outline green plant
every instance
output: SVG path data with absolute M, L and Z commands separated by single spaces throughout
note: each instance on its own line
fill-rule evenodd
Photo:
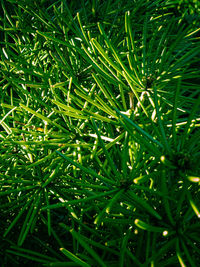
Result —
M 1 236 L 0 255 L 3 266 L 31 263 L 40 266 L 112 266 L 197 266 L 199 259 L 199 219 L 200 215 L 199 198 L 200 169 L 198 163 L 200 159 L 199 66 L 199 53 L 198 20 L 193 17 L 194 23 L 188 24 L 185 15 L 178 14 L 183 3 L 166 1 L 82 1 L 77 5 L 72 1 L 10 1 L 0 1 L 4 12 L 1 21 L 2 48 L 1 53 L 1 107 L 0 206 Z M 189 12 L 193 14 L 199 9 L 197 4 L 193 13 L 191 4 Z

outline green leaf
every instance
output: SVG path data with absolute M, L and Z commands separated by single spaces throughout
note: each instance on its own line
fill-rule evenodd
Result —
M 99 266 L 106 267 L 105 263 L 102 260 L 98 254 L 86 243 L 82 237 L 82 235 L 77 232 L 73 229 L 70 230 L 70 231 L 72 235 L 77 241 L 79 243 L 80 243 L 83 248 L 94 258 L 99 265 Z
M 41 195 L 39 192 L 39 194 L 35 196 L 35 198 L 34 202 L 33 202 L 31 207 L 28 212 L 22 228 L 18 239 L 18 245 L 21 246 L 24 242 L 32 225 L 33 221 L 37 215 L 36 215 L 38 211 L 38 206 L 39 208 Z M 30 220 L 29 218 L 30 216 Z
M 152 232 L 156 232 L 163 233 L 167 232 L 167 233 L 169 232 L 165 229 L 167 228 L 161 227 L 159 227 L 153 226 L 139 219 L 135 219 L 134 223 L 135 223 L 136 226 L 144 230 Z
M 41 114 L 26 106 L 22 104 L 20 104 L 21 107 L 30 113 L 34 115 L 40 119 L 46 122 L 55 126 L 59 129 L 67 133 L 68 133 L 70 132 L 63 127 L 57 123 L 53 121 L 49 118 Z
M 32 195 L 30 199 L 28 199 L 26 203 L 23 207 L 19 212 L 15 218 L 9 226 L 3 235 L 5 238 L 6 236 L 10 231 L 16 224 L 19 220 L 20 218 L 28 207 L 29 206 L 31 205 L 34 195 Z
M 158 220 L 162 220 L 162 218 L 155 209 L 154 209 L 147 203 L 148 202 L 139 197 L 133 192 L 129 190 L 126 194 L 128 196 L 141 207 L 142 211 L 143 209 L 145 210 L 150 214 L 157 218 Z
M 160 142 L 155 139 L 145 131 L 139 126 L 126 116 L 116 109 L 115 109 L 118 114 L 131 126 L 133 127 L 141 134 L 151 141 L 156 144 L 161 148 L 163 148 L 163 146 Z
M 94 120 L 92 118 L 92 122 L 95 130 L 98 137 L 99 142 L 103 150 L 110 165 L 112 169 L 114 174 L 115 174 L 116 179 L 120 180 L 118 179 L 120 179 L 120 174 L 115 165 L 110 155 L 109 154 L 109 153 L 106 148 L 106 147 L 103 142 L 102 140 L 96 124 Z
M 60 248 L 60 250 L 63 254 L 76 263 L 80 266 L 85 267 L 90 267 L 90 265 L 83 261 L 75 255 L 66 249 L 64 248 Z
M 83 203 L 90 202 L 92 200 L 97 200 L 102 198 L 106 196 L 109 196 L 117 192 L 118 190 L 117 188 L 109 191 L 107 191 L 103 193 L 96 194 L 90 197 L 82 198 L 74 200 L 71 200 L 64 202 L 50 205 L 46 207 L 43 207 L 42 210 L 49 209 L 54 209 L 63 207 L 67 207 L 69 206 L 70 208 L 70 205 L 74 205 L 79 203 Z
M 162 122 L 160 113 L 158 103 L 157 89 L 158 88 L 154 87 L 154 100 L 156 101 L 154 101 L 156 109 L 156 111 L 158 119 L 158 123 L 160 128 L 161 134 L 163 141 L 164 144 L 166 148 L 167 152 L 171 153 L 171 149 L 167 140 L 163 124 Z
M 170 222 L 174 227 L 175 223 L 175 222 L 173 218 L 169 203 L 169 200 L 165 197 L 164 196 L 168 196 L 169 194 L 167 186 L 166 171 L 162 171 L 161 176 L 161 182 L 163 195 L 163 203 L 165 208 L 166 214 Z
M 0 192 L 0 197 L 6 195 L 8 195 L 12 193 L 16 193 L 24 191 L 26 191 L 37 188 L 39 186 L 36 185 L 31 186 L 21 187 L 19 188 L 7 190 L 3 192 Z
M 176 89 L 176 91 L 174 95 L 173 113 L 172 124 L 172 132 L 174 143 L 175 148 L 177 144 L 176 128 L 177 113 L 178 103 L 179 96 L 181 84 L 181 79 L 179 79 L 178 82 Z
M 181 146 L 183 149 L 186 139 L 186 138 L 188 134 L 188 132 L 191 126 L 192 119 L 194 119 L 196 113 L 200 105 L 200 95 L 199 95 L 193 106 L 191 112 L 190 110 L 190 114 L 187 120 L 187 123 L 184 129 L 184 130 L 182 137 L 182 141 Z
M 59 155 L 65 159 L 73 165 L 75 166 L 84 172 L 89 174 L 99 179 L 107 185 L 107 183 L 112 185 L 115 184 L 115 181 L 112 180 L 102 176 L 98 174 L 93 170 L 85 167 L 78 163 L 74 161 L 65 155 L 61 153 L 58 151 L 55 152 L 59 154 Z
M 176 246 L 176 254 L 178 259 L 181 266 L 182 267 L 186 267 L 186 266 L 182 257 L 179 244 L 179 240 L 177 237 Z

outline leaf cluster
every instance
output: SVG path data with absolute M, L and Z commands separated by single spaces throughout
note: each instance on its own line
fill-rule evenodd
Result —
M 186 1 L 147 1 L 143 0 L 127 1 L 101 1 L 97 0 L 83 1 L 47 1 L 1 0 L 2 14 L 0 20 L 1 48 L 0 93 L 1 97 L 0 116 L 0 217 L 1 229 L 0 260 L 2 266 L 32 265 L 40 266 L 197 266 L 200 259 L 199 246 L 200 223 L 199 191 L 200 177 L 200 143 L 199 28 L 199 4 L 192 0 L 186 8 Z

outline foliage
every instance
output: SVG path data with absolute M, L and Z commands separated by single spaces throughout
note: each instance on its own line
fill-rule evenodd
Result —
M 100 1 L 96 0 L 84 1 L 47 1 L 1 0 L 2 12 L 0 29 L 1 39 L 1 68 L 0 72 L 1 98 L 0 137 L 1 141 L 0 172 L 0 207 L 1 237 L 0 252 L 1 266 L 10 266 L 34 264 L 36 266 L 197 266 L 200 259 L 200 223 L 199 191 L 200 177 L 200 138 L 199 33 L 198 1 L 190 1 L 190 5 L 186 8 L 185 1 L 147 1 L 143 0 L 127 1 Z

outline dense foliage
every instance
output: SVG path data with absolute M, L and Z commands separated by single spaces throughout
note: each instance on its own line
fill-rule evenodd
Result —
M 200 163 L 200 41 L 199 33 L 200 27 L 199 6 L 198 1 L 128 0 L 105 1 L 95 0 L 84 1 L 48 0 L 1 0 L 2 9 L 0 25 L 1 46 L 0 93 L 1 98 L 0 137 L 1 142 L 0 149 L 0 260 L 1 266 L 99 266 L 156 266 L 189 266 L 196 267 L 200 261 Z

